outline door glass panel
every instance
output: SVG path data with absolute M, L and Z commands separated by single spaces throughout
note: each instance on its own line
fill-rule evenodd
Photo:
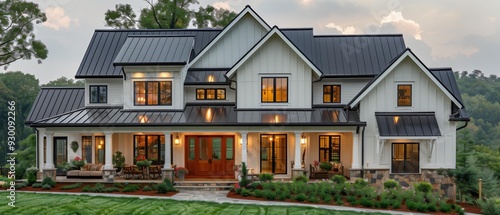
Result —
M 271 162 L 272 164 L 272 160 L 271 156 L 270 158 L 271 152 L 272 135 L 262 135 L 261 138 L 261 172 L 264 173 L 271 173 L 272 171 L 272 167 Z
M 319 162 L 328 162 L 329 160 L 330 151 L 329 146 L 329 140 L 328 136 L 320 136 L 319 156 Z
M 226 141 L 226 160 L 233 160 L 234 150 L 233 138 L 227 138 Z
M 331 160 L 329 161 L 340 162 L 340 136 L 331 136 L 331 150 L 332 148 L 331 155 Z
M 105 140 L 104 136 L 96 136 L 95 139 L 95 158 L 96 156 L 95 161 L 97 163 L 104 163 L 105 149 Z
M 92 163 L 92 137 L 90 136 L 83 136 L 82 139 L 82 159 L 89 163 Z
M 286 172 L 287 162 L 287 158 L 286 154 L 287 150 L 286 143 L 286 135 L 275 135 L 274 152 L 274 169 L 275 167 L 274 173 L 280 173 L 285 174 Z
M 207 138 L 200 138 L 199 141 L 199 160 L 208 160 L 209 157 L 208 152 L 208 143 Z
M 159 136 L 147 136 L 147 144 L 148 142 L 147 151 L 147 159 L 152 161 L 154 165 L 155 164 L 158 164 L 158 154 L 159 140 Z
M 222 139 L 220 138 L 212 138 L 212 159 L 215 160 L 219 160 L 221 159 Z
M 195 138 L 189 138 L 189 158 L 187 159 L 191 160 L 195 160 Z
M 67 161 L 67 139 L 65 138 L 55 138 L 55 145 L 56 143 L 55 150 L 56 150 L 55 157 L 56 160 L 55 161 L 56 168 L 63 168 L 64 166 Z

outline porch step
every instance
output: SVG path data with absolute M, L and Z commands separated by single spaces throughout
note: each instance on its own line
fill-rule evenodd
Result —
M 212 191 L 219 190 L 229 190 L 234 187 L 234 184 L 239 182 L 235 181 L 204 181 L 206 182 L 200 181 L 175 181 L 174 186 L 176 189 L 181 190 L 208 190 Z

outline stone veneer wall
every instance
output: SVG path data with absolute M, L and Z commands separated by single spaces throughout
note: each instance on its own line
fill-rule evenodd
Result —
M 422 169 L 420 174 L 390 174 L 390 170 L 386 169 L 380 169 L 378 170 L 365 170 L 365 179 L 375 187 L 379 189 L 383 189 L 383 183 L 389 179 L 393 179 L 398 182 L 403 187 L 413 187 L 414 183 L 423 181 L 431 183 L 433 186 L 433 190 L 438 192 L 439 194 L 447 197 L 452 200 L 455 200 L 456 194 L 456 187 L 454 182 L 451 177 L 446 175 L 442 175 L 438 174 L 438 170 L 430 169 L 426 170 Z M 361 177 L 361 170 L 351 170 L 350 172 L 351 180 Z

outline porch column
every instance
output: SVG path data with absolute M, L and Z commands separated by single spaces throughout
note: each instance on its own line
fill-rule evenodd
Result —
M 359 153 L 360 155 L 359 146 L 359 134 L 355 133 L 357 132 L 352 132 L 353 139 L 352 156 L 352 162 L 351 169 L 359 169 L 361 168 L 360 163 L 360 158 Z
M 248 167 L 247 158 L 247 132 L 239 132 L 241 133 L 242 145 L 241 143 L 242 149 L 241 162 L 245 162 L 247 165 Z
M 38 144 L 37 150 L 38 148 L 37 154 L 38 152 L 38 166 L 37 166 L 39 170 L 37 175 L 37 179 L 43 179 L 43 170 L 45 166 L 44 159 L 45 156 L 44 151 L 44 143 L 45 129 L 39 129 L 37 135 L 38 135 L 37 140 L 38 140 L 37 144 Z
M 43 178 L 48 177 L 52 178 L 52 179 L 56 180 L 56 169 L 53 162 L 54 158 L 53 157 L 53 137 L 54 133 L 52 132 L 46 132 L 46 160 L 43 171 Z M 43 147 L 43 139 L 42 141 L 42 149 Z
M 301 133 L 299 132 L 295 132 L 295 157 L 294 162 L 295 160 L 294 166 L 291 168 L 295 169 L 299 169 L 303 168 L 301 166 L 302 163 L 301 158 L 300 154 L 301 156 Z
M 170 179 L 170 180 L 173 184 L 174 180 L 174 169 L 172 168 L 171 159 L 171 132 L 163 132 L 165 137 L 165 155 L 164 160 L 165 158 L 164 167 L 162 168 L 162 172 L 161 176 L 163 181 L 166 178 Z
M 105 136 L 105 164 L 103 168 L 103 177 L 104 181 L 109 182 L 110 182 L 114 181 L 114 177 L 116 174 L 116 169 L 113 168 L 112 159 L 113 152 L 112 145 L 112 132 L 104 132 Z

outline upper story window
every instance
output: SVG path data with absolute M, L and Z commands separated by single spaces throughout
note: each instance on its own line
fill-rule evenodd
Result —
M 90 103 L 107 103 L 107 86 L 105 85 L 91 85 L 89 86 L 90 90 Z
M 199 100 L 225 100 L 226 98 L 226 90 L 224 89 L 196 89 L 196 99 Z
M 399 107 L 412 106 L 412 85 L 408 84 L 399 84 L 401 85 L 397 85 L 397 106 Z
M 172 81 L 135 81 L 134 84 L 134 93 L 135 91 L 134 100 L 134 105 L 140 106 L 147 105 L 153 106 L 156 105 L 172 105 Z
M 286 77 L 263 77 L 261 83 L 262 85 L 261 90 L 262 88 L 261 95 L 261 102 L 266 103 L 284 103 L 288 102 L 288 78 Z
M 324 85 L 323 88 L 323 102 L 326 103 L 339 103 L 342 101 L 340 100 L 341 86 L 339 85 Z

